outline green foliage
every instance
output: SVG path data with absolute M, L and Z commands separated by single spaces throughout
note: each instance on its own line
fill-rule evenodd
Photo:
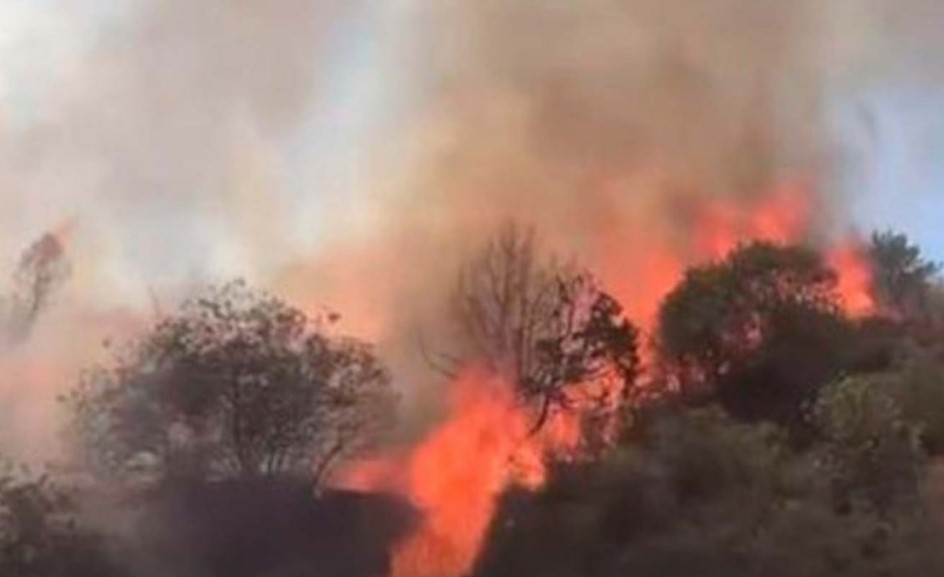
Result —
M 889 231 L 873 233 L 869 249 L 875 292 L 883 309 L 907 318 L 920 318 L 929 312 L 930 296 L 933 282 L 940 271 L 940 264 L 924 259 L 919 247 L 911 243 L 906 235 Z
M 932 342 L 928 345 L 914 338 L 905 331 L 899 330 L 897 336 L 897 344 L 892 350 L 893 354 L 879 371 L 868 371 L 869 379 L 875 386 L 894 398 L 896 409 L 904 420 L 916 429 L 923 449 L 932 456 L 940 455 L 944 448 L 944 357 L 941 352 L 939 342 Z
M 748 532 L 741 529 L 736 504 L 718 510 L 716 516 L 698 523 L 681 522 L 671 530 L 653 535 L 627 546 L 621 558 L 601 574 L 606 576 L 631 575 L 638 577 L 688 577 L 692 575 L 719 577 L 858 577 L 898 575 L 944 575 L 944 569 L 935 543 L 936 529 L 920 516 L 901 516 L 889 521 L 866 510 L 855 510 L 837 515 L 824 500 L 806 499 L 784 503 L 765 518 L 763 524 Z M 571 576 L 590 574 L 573 572 Z
M 897 371 L 885 375 L 890 380 L 889 387 L 893 389 L 900 404 L 904 417 L 919 428 L 923 448 L 931 455 L 938 456 L 944 452 L 944 361 L 923 351 L 916 351 L 905 359 Z
M 937 266 L 927 263 L 907 240 L 897 235 L 875 235 L 872 250 L 882 305 L 898 316 L 852 321 L 843 317 L 835 290 L 836 277 L 816 254 L 801 248 L 758 244 L 742 246 L 722 261 L 690 270 L 661 308 L 656 345 L 669 382 L 682 390 L 682 398 L 664 397 L 659 404 L 642 407 L 624 445 L 598 461 L 560 467 L 543 495 L 506 499 L 477 574 L 486 577 L 538 574 L 560 577 L 604 576 L 830 576 L 944 575 L 944 558 L 936 544 L 944 518 L 938 459 L 944 443 L 944 362 L 939 326 L 917 318 L 934 294 Z M 767 422 L 789 425 L 784 430 Z
M 631 444 L 617 449 L 600 462 L 561 467 L 543 495 L 507 499 L 478 571 L 479 577 L 505 577 L 534 574 L 568 577 L 632 575 L 636 577 L 743 576 L 777 576 L 944 575 L 944 559 L 936 549 L 937 526 L 924 508 L 914 506 L 914 487 L 902 488 L 910 499 L 889 500 L 882 510 L 865 500 L 837 500 L 836 488 L 844 485 L 851 470 L 860 484 L 898 475 L 898 460 L 874 459 L 868 468 L 847 468 L 865 462 L 871 422 L 883 430 L 899 431 L 893 419 L 884 416 L 886 397 L 873 398 L 851 383 L 827 392 L 819 414 L 833 437 L 809 450 L 798 450 L 787 443 L 785 433 L 772 426 L 738 423 L 717 407 L 695 410 L 664 409 Z M 911 445 L 904 446 L 905 455 L 919 460 Z M 837 459 L 825 462 L 824 453 Z
M 616 449 L 599 462 L 564 465 L 556 473 L 545 493 L 532 499 L 507 503 L 480 568 L 480 575 L 499 576 L 529 574 L 564 575 L 638 574 L 623 571 L 624 564 L 645 575 L 663 574 L 640 569 L 651 564 L 672 576 L 672 568 L 656 560 L 660 550 L 673 548 L 664 561 L 691 568 L 698 567 L 700 555 L 723 555 L 720 542 L 711 542 L 709 531 L 717 531 L 718 539 L 734 540 L 753 534 L 767 523 L 775 495 L 790 495 L 799 490 L 782 433 L 770 425 L 758 426 L 736 423 L 716 407 L 682 412 L 660 412 L 632 444 Z M 701 547 L 701 552 L 685 551 L 685 542 Z
M 766 418 L 792 424 L 796 421 L 801 405 L 819 385 L 831 379 L 843 364 L 845 339 L 851 327 L 841 315 L 835 290 L 836 276 L 816 253 L 801 247 L 785 247 L 762 242 L 739 247 L 722 261 L 689 270 L 680 285 L 667 296 L 660 310 L 657 339 L 660 354 L 687 399 L 716 398 L 735 415 L 751 418 Z
M 697 503 L 730 492 L 747 503 L 750 491 L 775 491 L 783 488 L 777 486 L 785 454 L 784 433 L 772 425 L 750 425 L 735 422 L 718 406 L 677 413 L 671 412 L 658 419 L 647 433 L 645 439 L 659 464 L 668 474 L 668 479 L 679 499 L 685 502 Z
M 811 416 L 817 431 L 822 437 L 822 461 L 834 482 L 838 497 L 845 503 L 859 499 L 881 508 L 888 508 L 897 499 L 915 500 L 918 496 L 920 475 L 923 458 L 919 441 L 919 427 L 905 418 L 898 397 L 899 392 L 888 386 L 887 380 L 875 376 L 848 378 L 826 387 L 812 406 Z
M 298 471 L 320 477 L 339 459 L 363 448 L 393 411 L 388 375 L 368 346 L 352 340 L 329 338 L 318 324 L 274 296 L 251 291 L 239 281 L 210 291 L 205 295 L 186 303 L 179 314 L 161 320 L 154 329 L 117 355 L 114 367 L 91 370 L 67 400 L 75 417 L 72 430 L 97 470 L 125 474 L 135 471 L 196 478 L 267 475 Z

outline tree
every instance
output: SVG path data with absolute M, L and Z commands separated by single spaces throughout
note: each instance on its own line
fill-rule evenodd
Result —
M 843 317 L 835 289 L 836 275 L 815 252 L 805 248 L 760 242 L 739 247 L 723 260 L 689 270 L 682 281 L 664 300 L 659 313 L 657 340 L 660 357 L 684 398 L 699 402 L 716 398 L 736 416 L 796 422 L 802 404 L 818 386 L 830 380 L 842 366 L 845 336 L 851 328 Z
M 627 395 L 638 373 L 637 330 L 624 315 L 620 304 L 600 288 L 591 275 L 580 269 L 540 257 L 533 233 L 509 223 L 461 270 L 455 296 L 455 318 L 466 347 L 464 358 L 454 363 L 479 362 L 516 383 L 522 400 L 540 407 L 536 428 L 540 427 L 552 410 L 573 408 L 576 404 L 613 408 Z
M 810 416 L 821 439 L 822 460 L 834 485 L 838 499 L 844 504 L 859 500 L 885 510 L 904 499 L 913 503 L 917 500 L 923 456 L 920 446 L 920 426 L 906 418 L 900 402 L 900 392 L 882 375 L 845 378 L 824 388 L 811 407 Z
M 872 267 L 875 291 L 880 304 L 884 310 L 906 318 L 920 318 L 928 312 L 930 294 L 934 279 L 940 271 L 940 265 L 923 257 L 919 247 L 911 243 L 906 235 L 889 231 L 873 233 L 869 249 L 870 260 Z
M 19 344 L 27 339 L 37 319 L 48 304 L 52 296 L 62 285 L 68 277 L 71 269 L 62 244 L 54 234 L 45 234 L 24 251 L 14 272 L 12 291 L 3 301 L 2 327 L 4 344 L 9 347 Z
M 865 374 L 853 375 L 859 380 L 866 378 L 876 390 L 891 396 L 894 402 L 894 409 L 902 419 L 915 429 L 921 442 L 922 449 L 933 457 L 940 456 L 944 449 L 944 359 L 937 343 L 931 348 L 926 348 L 917 344 L 906 342 L 907 346 L 902 346 L 892 363 L 882 371 Z M 901 335 L 900 340 L 905 341 L 906 337 Z
M 314 471 L 316 481 L 322 480 L 334 463 L 364 447 L 392 414 L 394 399 L 389 387 L 389 375 L 368 346 L 355 340 L 327 337 L 324 326 L 274 296 L 253 291 L 240 281 L 214 289 L 184 304 L 179 314 L 161 320 L 154 329 L 116 355 L 114 367 L 92 369 L 67 400 L 74 413 L 74 431 L 97 470 L 123 473 L 155 469 L 164 475 L 209 478 L 272 475 L 295 471 Z

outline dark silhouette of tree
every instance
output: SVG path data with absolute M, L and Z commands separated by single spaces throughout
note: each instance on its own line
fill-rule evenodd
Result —
M 313 475 L 318 483 L 339 460 L 364 448 L 393 414 L 394 397 L 389 386 L 389 376 L 368 345 L 349 339 L 328 337 L 325 325 L 269 294 L 253 291 L 240 281 L 214 289 L 184 304 L 178 314 L 164 317 L 154 329 L 116 355 L 114 367 L 91 370 L 67 400 L 75 415 L 73 426 L 84 451 L 97 470 L 127 473 L 139 470 L 198 479 L 267 476 L 293 472 Z
M 60 241 L 54 234 L 45 234 L 24 251 L 14 272 L 12 290 L 3 301 L 3 332 L 6 346 L 14 346 L 21 343 L 27 339 L 37 319 L 48 304 L 53 295 L 62 285 L 68 277 L 71 269 Z
M 553 409 L 569 409 L 576 402 L 589 402 L 601 407 L 613 407 L 627 394 L 638 373 L 637 330 L 624 315 L 620 303 L 601 289 L 588 272 L 539 256 L 533 232 L 509 223 L 462 268 L 455 296 L 455 317 L 466 347 L 462 362 L 452 358 L 452 366 L 466 361 L 485 363 L 490 369 L 516 383 L 522 400 L 540 406 L 537 429 Z
M 763 242 L 739 247 L 724 260 L 689 270 L 684 279 L 665 299 L 659 314 L 658 343 L 661 358 L 684 398 L 696 401 L 718 398 L 734 415 L 749 418 L 766 418 L 791 421 L 797 418 L 802 404 L 817 387 L 832 378 L 841 367 L 845 352 L 845 337 L 850 329 L 841 312 L 835 290 L 836 276 L 815 252 L 799 247 L 785 247 Z
M 869 254 L 873 272 L 873 279 L 876 295 L 882 308 L 886 311 L 905 318 L 921 318 L 927 314 L 934 280 L 941 268 L 939 264 L 928 260 L 922 255 L 919 247 L 911 243 L 906 235 L 889 231 L 873 233 L 869 247 Z

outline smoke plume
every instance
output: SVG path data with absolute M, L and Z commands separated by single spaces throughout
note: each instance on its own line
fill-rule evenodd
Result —
M 928 58 L 937 43 L 928 22 L 944 22 L 933 2 L 914 1 L 907 10 L 886 1 L 828 3 L 720 0 L 691 4 L 651 0 L 552 2 L 534 0 L 413 2 L 403 8 L 416 37 L 405 76 L 418 96 L 402 122 L 396 167 L 377 183 L 373 195 L 379 216 L 369 234 L 329 251 L 327 260 L 309 259 L 286 274 L 285 286 L 307 285 L 309 290 L 359 316 L 353 324 L 385 340 L 406 374 L 415 374 L 415 332 L 435 329 L 458 261 L 509 217 L 535 225 L 550 250 L 585 263 L 627 303 L 661 270 L 653 256 L 661 249 L 685 255 L 693 244 L 694 218 L 707 205 L 722 204 L 721 212 L 749 212 L 768 205 L 788 214 L 779 229 L 801 222 L 800 235 L 819 243 L 847 233 L 856 191 L 849 188 L 850 174 L 861 169 L 861 153 L 875 144 L 861 136 L 872 114 L 859 100 L 891 84 L 921 90 L 942 72 Z M 835 126 L 836 108 L 861 108 L 854 129 Z M 312 278 L 326 283 L 312 289 Z
M 106 336 L 120 337 L 150 321 L 154 302 L 169 307 L 194 285 L 241 274 L 311 309 L 325 305 L 345 314 L 345 329 L 380 341 L 405 387 L 425 377 L 415 351 L 416 334 L 437 329 L 458 262 L 509 217 L 534 225 L 552 251 L 583 261 L 609 285 L 634 286 L 652 272 L 645 254 L 651 245 L 684 249 L 690 241 L 692 207 L 722 199 L 727 206 L 755 206 L 792 194 L 814 218 L 805 233 L 814 240 L 842 230 L 855 192 L 844 186 L 875 139 L 866 107 L 855 130 L 835 129 L 832 111 L 891 84 L 917 90 L 943 76 L 936 58 L 944 9 L 931 0 L 801 1 L 711 0 L 694 4 L 651 0 L 520 1 L 396 0 L 368 3 L 327 0 L 143 0 L 95 19 L 71 5 L 53 3 L 54 24 L 47 35 L 26 35 L 16 51 L 24 71 L 48 39 L 69 37 L 64 57 L 22 77 L 25 88 L 0 100 L 0 247 L 9 255 L 64 219 L 75 219 L 72 281 L 27 343 L 31 370 L 43 375 L 41 401 L 22 404 L 38 431 L 48 429 L 55 390 L 69 386 Z M 3 391 L 23 391 L 23 371 L 4 370 Z

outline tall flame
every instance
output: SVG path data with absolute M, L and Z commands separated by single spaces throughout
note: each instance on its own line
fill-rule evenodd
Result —
M 851 318 L 859 318 L 876 312 L 877 306 L 873 294 L 873 282 L 872 273 L 863 247 L 857 242 L 850 241 L 833 248 L 827 255 L 827 259 L 831 267 L 836 271 L 838 280 L 837 289 L 845 311 Z
M 422 526 L 395 547 L 392 559 L 392 577 L 460 577 L 469 573 L 473 567 L 494 514 L 499 496 L 513 484 L 535 489 L 542 487 L 546 477 L 545 458 L 550 454 L 571 454 L 581 447 L 580 415 L 559 413 L 537 434 L 530 434 L 535 416 L 515 398 L 513 384 L 477 369 L 467 370 L 451 384 L 447 414 L 441 423 L 411 450 L 358 464 L 345 474 L 344 485 L 367 490 L 391 490 L 407 497 L 424 515 Z M 679 282 L 687 266 L 722 258 L 740 243 L 757 240 L 787 243 L 801 240 L 807 231 L 811 209 L 810 196 L 800 187 L 783 187 L 761 201 L 747 206 L 719 201 L 703 202 L 693 207 L 690 230 L 684 243 L 646 227 L 647 236 L 610 218 L 596 244 L 604 282 L 623 304 L 627 312 L 645 330 L 650 330 L 661 300 Z M 848 243 L 827 251 L 825 257 L 838 273 L 837 290 L 850 317 L 864 315 L 874 310 L 870 292 L 871 279 L 863 251 L 856 244 Z
M 612 291 L 631 317 L 646 331 L 651 331 L 661 301 L 681 280 L 687 267 L 723 258 L 741 243 L 763 241 L 785 244 L 802 241 L 809 231 L 813 208 L 813 193 L 801 183 L 785 183 L 776 187 L 758 200 L 743 202 L 721 199 L 695 199 L 683 207 L 680 225 L 664 230 L 645 222 L 637 222 L 609 216 L 595 242 L 593 253 L 604 284 Z M 838 273 L 837 289 L 848 314 L 858 317 L 868 313 L 875 307 L 870 294 L 871 276 L 865 255 L 855 243 L 845 243 L 825 251 L 826 260 Z M 687 229 L 683 235 L 676 234 L 679 227 Z
M 546 476 L 545 455 L 573 450 L 578 440 L 573 427 L 552 425 L 533 435 L 534 416 L 515 399 L 513 387 L 506 381 L 474 367 L 464 372 L 451 386 L 448 413 L 444 421 L 409 453 L 362 464 L 347 473 L 344 484 L 353 488 L 394 490 L 405 495 L 425 516 L 419 529 L 396 547 L 392 561 L 392 577 L 439 577 L 464 575 L 472 568 L 495 511 L 498 497 L 508 488 L 515 485 L 535 489 L 543 485 Z

